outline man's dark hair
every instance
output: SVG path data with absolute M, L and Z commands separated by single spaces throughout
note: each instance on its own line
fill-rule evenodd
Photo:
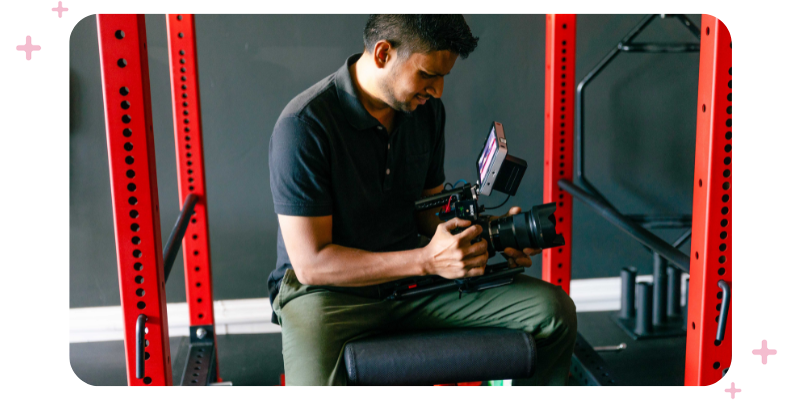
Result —
M 371 53 L 376 43 L 381 40 L 386 40 L 397 50 L 401 58 L 406 58 L 413 53 L 426 53 L 443 50 L 448 50 L 458 54 L 462 58 L 466 58 L 477 46 L 478 38 L 473 36 L 463 16 L 458 14 L 440 15 L 425 14 L 421 15 L 401 14 L 372 14 L 369 18 L 364 29 L 363 37 L 366 50 Z

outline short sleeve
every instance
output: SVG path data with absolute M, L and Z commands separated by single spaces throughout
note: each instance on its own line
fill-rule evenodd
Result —
M 332 214 L 330 151 L 325 133 L 317 126 L 297 116 L 282 116 L 276 123 L 269 145 L 269 153 L 270 185 L 276 214 L 299 216 L 324 216 Z
M 437 113 L 435 113 L 436 123 L 436 138 L 434 142 L 431 158 L 424 187 L 426 190 L 437 187 L 445 182 L 444 166 L 445 150 L 445 137 L 444 133 L 445 121 L 445 112 L 444 107 L 441 103 Z

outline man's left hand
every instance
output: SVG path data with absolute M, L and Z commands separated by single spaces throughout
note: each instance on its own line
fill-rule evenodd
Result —
M 508 247 L 503 250 L 500 254 L 507 259 L 509 264 L 512 268 L 517 266 L 530 267 L 532 264 L 531 256 L 542 253 L 542 249 L 524 248 L 522 251 Z M 490 220 L 501 218 L 521 213 L 522 211 L 520 207 L 514 206 L 505 214 L 501 216 L 496 216 L 490 217 Z

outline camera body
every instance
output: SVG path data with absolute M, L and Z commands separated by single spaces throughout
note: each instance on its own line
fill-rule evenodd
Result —
M 530 211 L 514 215 L 493 219 L 489 216 L 482 214 L 486 208 L 479 204 L 479 195 L 489 195 L 494 189 L 511 196 L 516 193 L 527 165 L 525 161 L 508 154 L 508 143 L 501 123 L 493 122 L 482 150 L 476 163 L 479 178 L 476 184 L 463 186 L 415 201 L 415 210 L 420 211 L 442 206 L 441 211 L 437 214 L 442 221 L 458 218 L 470 221 L 481 226 L 484 230 L 474 241 L 487 240 L 489 257 L 509 247 L 521 250 L 525 248 L 542 249 L 565 245 L 564 237 L 556 232 L 555 202 L 533 207 Z M 456 228 L 452 233 L 462 232 L 463 228 Z

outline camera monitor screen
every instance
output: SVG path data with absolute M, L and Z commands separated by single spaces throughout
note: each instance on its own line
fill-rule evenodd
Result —
M 494 125 L 493 125 L 485 143 L 483 150 L 478 160 L 477 165 L 478 172 L 480 181 L 479 180 L 480 185 L 483 185 L 487 177 L 492 164 L 498 152 L 497 137 Z

